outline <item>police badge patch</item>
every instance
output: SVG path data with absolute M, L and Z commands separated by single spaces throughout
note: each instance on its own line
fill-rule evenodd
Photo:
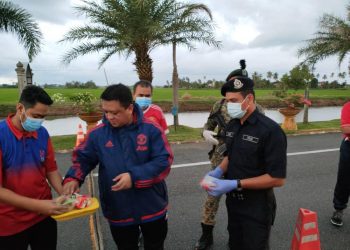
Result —
M 242 88 L 243 84 L 239 79 L 235 79 L 233 84 L 235 89 L 239 89 Z

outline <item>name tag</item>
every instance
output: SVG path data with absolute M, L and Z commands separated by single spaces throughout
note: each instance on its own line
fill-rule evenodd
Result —
M 243 135 L 242 139 L 246 141 L 248 141 L 254 143 L 258 143 L 259 142 L 259 138 L 248 135 Z
M 234 132 L 226 132 L 226 137 L 228 137 L 233 138 L 234 136 Z

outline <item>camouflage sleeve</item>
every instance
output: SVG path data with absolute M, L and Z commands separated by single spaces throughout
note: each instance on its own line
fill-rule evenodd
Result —
M 213 106 L 211 110 L 208 118 L 206 123 L 204 125 L 203 130 L 209 130 L 214 131 L 218 124 L 217 123 L 214 119 L 209 118 L 211 115 L 217 112 L 221 105 L 221 101 L 217 101 Z

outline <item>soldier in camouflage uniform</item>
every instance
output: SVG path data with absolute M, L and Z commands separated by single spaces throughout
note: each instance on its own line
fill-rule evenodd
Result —
M 211 164 L 211 168 L 214 169 L 221 163 L 224 157 L 224 153 L 226 150 L 226 146 L 224 142 L 224 130 L 226 125 L 231 119 L 227 111 L 227 102 L 224 97 L 222 100 L 216 102 L 213 106 L 206 123 L 204 126 L 202 134 L 206 141 L 212 144 L 213 146 L 212 150 L 208 153 Z M 202 234 L 195 246 L 195 250 L 203 250 L 208 249 L 213 243 L 213 230 L 215 223 L 215 217 L 219 206 L 220 198 L 222 197 L 216 197 L 208 195 L 203 210 L 201 227 L 202 225 Z M 241 69 L 234 70 L 227 76 L 226 81 L 227 81 L 236 76 L 248 76 L 246 69 L 245 60 L 240 60 Z M 257 105 L 258 110 L 262 113 L 264 112 L 261 106 Z M 217 133 L 213 132 L 217 129 Z

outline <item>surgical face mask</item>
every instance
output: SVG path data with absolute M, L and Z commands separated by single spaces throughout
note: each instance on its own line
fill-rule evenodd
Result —
M 135 102 L 143 109 L 144 109 L 151 105 L 152 101 L 153 100 L 149 97 L 136 97 Z
M 242 110 L 242 104 L 245 100 L 246 98 L 240 103 L 236 103 L 228 102 L 227 105 L 227 110 L 230 117 L 234 119 L 236 118 L 239 119 L 243 117 L 246 114 L 247 110 Z
M 26 115 L 24 110 L 24 114 L 26 118 L 24 122 L 23 123 L 21 118 L 21 124 L 24 130 L 28 132 L 32 132 L 38 130 L 41 126 L 44 120 L 44 119 L 33 118 Z

